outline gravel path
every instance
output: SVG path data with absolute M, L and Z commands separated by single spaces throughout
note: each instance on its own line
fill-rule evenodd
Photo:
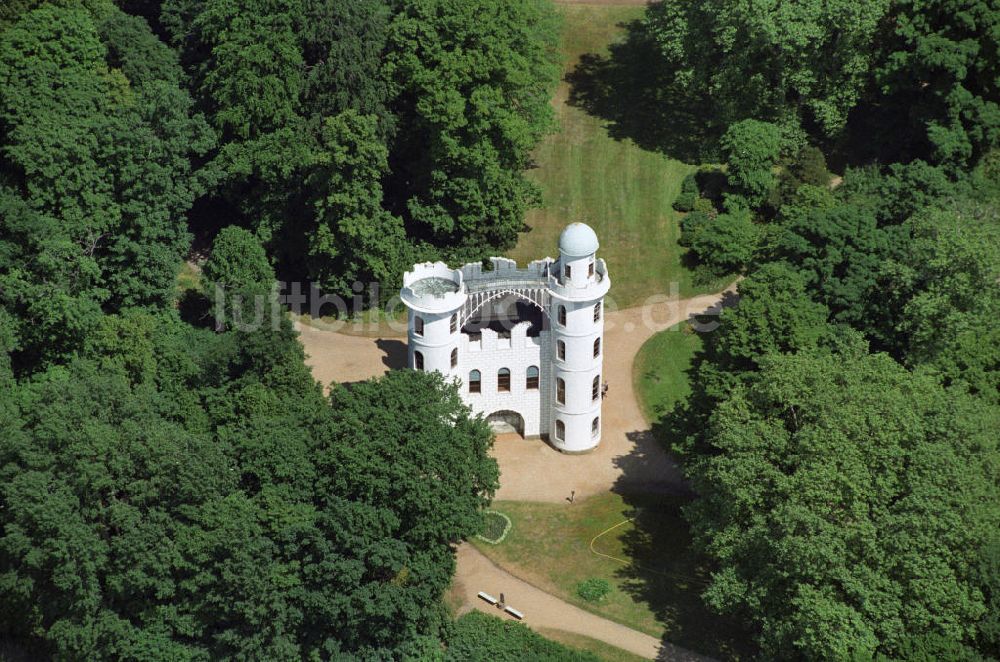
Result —
M 651 436 L 633 391 L 632 366 L 636 353 L 650 336 L 696 314 L 719 309 L 722 293 L 671 301 L 663 300 L 647 306 L 606 313 L 604 379 L 610 386 L 603 408 L 603 434 L 601 444 L 592 452 L 581 455 L 564 455 L 538 439 L 523 439 L 517 435 L 499 435 L 493 450 L 501 471 L 501 484 L 496 499 L 553 502 L 563 502 L 573 490 L 579 498 L 609 491 L 686 491 L 678 468 Z M 354 382 L 383 374 L 391 368 L 405 367 L 406 357 L 405 341 L 397 338 L 377 339 L 345 335 L 297 324 L 313 375 L 325 385 L 335 382 Z
M 595 615 L 568 603 L 506 572 L 466 542 L 458 548 L 456 574 L 454 578 L 454 590 L 465 599 L 461 613 L 474 609 L 510 620 L 514 618 L 477 597 L 479 590 L 498 598 L 502 591 L 507 604 L 524 613 L 524 623 L 533 628 L 551 628 L 578 634 L 602 641 L 645 658 L 655 660 L 700 661 L 710 659 L 659 640 L 651 636 Z
M 682 491 L 687 489 L 676 465 L 653 439 L 635 396 L 632 383 L 632 365 L 637 352 L 649 337 L 695 315 L 718 312 L 731 295 L 735 286 L 721 293 L 670 301 L 665 298 L 641 307 L 605 313 L 604 378 L 609 384 L 609 393 L 603 407 L 603 439 L 597 450 L 583 455 L 563 455 L 538 439 L 527 440 L 515 435 L 500 435 L 492 451 L 501 469 L 501 486 L 496 498 L 507 500 L 563 502 L 573 490 L 581 498 L 611 490 Z M 525 613 L 525 623 L 536 628 L 554 628 L 594 638 L 652 660 L 704 660 L 708 659 L 578 608 L 506 572 L 467 543 L 459 547 L 454 587 L 464 598 L 463 610 L 476 609 L 499 616 L 503 613 L 476 597 L 481 590 L 497 597 L 503 592 L 509 604 Z M 397 338 L 370 338 L 346 335 L 296 323 L 313 375 L 325 385 L 360 381 L 406 365 L 405 341 Z

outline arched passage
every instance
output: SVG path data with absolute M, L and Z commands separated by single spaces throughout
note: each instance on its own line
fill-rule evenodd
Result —
M 522 415 L 511 410 L 501 410 L 488 415 L 487 420 L 495 434 L 504 434 L 515 433 L 524 436 L 524 419 Z
M 485 328 L 491 328 L 499 333 L 507 331 L 520 322 L 529 322 L 528 336 L 536 336 L 543 330 L 547 329 L 547 318 L 544 307 L 525 292 L 505 289 L 490 293 L 481 293 L 474 302 L 467 305 L 462 328 L 463 333 L 476 333 Z

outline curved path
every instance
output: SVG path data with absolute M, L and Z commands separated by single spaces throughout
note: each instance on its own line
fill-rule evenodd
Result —
M 456 573 L 453 582 L 453 590 L 464 598 L 463 612 L 474 609 L 496 616 L 510 617 L 477 597 L 478 591 L 484 591 L 496 597 L 503 591 L 507 603 L 526 614 L 525 622 L 534 628 L 546 628 L 562 630 L 600 640 L 644 658 L 659 660 L 699 661 L 709 659 L 578 608 L 506 572 L 466 542 L 458 548 Z
M 496 498 L 508 500 L 564 502 L 572 490 L 581 498 L 615 489 L 686 491 L 679 469 L 653 438 L 639 407 L 632 385 L 632 363 L 642 344 L 654 334 L 696 315 L 715 314 L 732 298 L 735 285 L 723 292 L 686 299 L 651 298 L 645 306 L 605 313 L 604 378 L 609 384 L 609 393 L 603 407 L 603 437 L 597 450 L 583 455 L 563 455 L 537 439 L 525 440 L 516 435 L 500 435 L 492 451 L 501 469 L 501 485 Z M 504 593 L 508 603 L 526 614 L 525 622 L 531 626 L 558 629 L 594 638 L 652 660 L 703 660 L 708 659 L 578 608 L 506 572 L 467 543 L 458 548 L 454 590 L 463 597 L 463 610 L 476 609 L 499 616 L 503 613 L 477 598 L 477 592 Z M 351 336 L 296 322 L 312 374 L 324 384 L 357 382 L 406 365 L 406 351 L 404 339 Z
M 602 442 L 594 451 L 581 455 L 564 455 L 538 439 L 523 439 L 517 435 L 500 435 L 492 451 L 501 469 L 501 486 L 496 496 L 499 500 L 562 502 L 573 492 L 581 498 L 613 490 L 685 492 L 686 488 L 679 469 L 652 437 L 633 390 L 632 368 L 635 355 L 650 336 L 693 316 L 720 310 L 722 301 L 731 294 L 731 289 L 724 292 L 685 299 L 652 298 L 647 305 L 606 313 L 604 379 L 609 385 L 608 398 L 604 401 Z M 383 374 L 391 368 L 405 367 L 406 358 L 405 340 L 397 338 L 370 338 L 341 334 L 297 323 L 313 375 L 324 384 L 355 382 Z

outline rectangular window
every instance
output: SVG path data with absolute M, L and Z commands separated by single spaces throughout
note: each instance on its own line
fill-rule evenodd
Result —
M 454 335 L 457 331 L 458 325 L 458 318 L 457 314 L 452 314 L 450 321 L 450 333 Z
M 422 336 L 424 335 L 424 319 L 418 316 L 414 318 L 414 331 L 415 335 Z
M 595 359 L 600 355 L 601 347 L 601 339 L 597 338 L 594 342 L 593 347 L 593 355 Z
M 565 360 L 566 352 L 565 345 L 564 341 L 559 340 L 557 343 L 557 356 L 559 360 Z
M 561 379 L 557 379 L 557 393 L 556 397 L 559 404 L 565 404 L 565 384 L 564 380 L 560 378 Z
M 588 275 L 589 277 L 593 277 L 595 272 L 595 267 L 593 262 L 590 262 L 588 268 Z
M 571 279 L 571 267 L 570 265 L 566 265 L 564 269 L 564 277 L 567 281 Z
M 565 436 L 565 426 L 563 422 L 557 419 L 555 428 L 556 430 L 556 438 L 559 440 L 563 440 Z
M 600 395 L 600 376 L 596 376 L 593 381 L 592 386 L 592 400 L 595 401 L 599 399 Z
M 599 301 L 594 307 L 593 317 L 593 321 L 596 323 L 600 321 L 601 317 L 601 304 Z

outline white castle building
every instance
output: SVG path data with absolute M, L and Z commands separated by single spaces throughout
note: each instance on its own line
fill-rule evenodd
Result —
M 454 270 L 441 262 L 419 264 L 405 274 L 401 297 L 408 309 L 408 366 L 418 370 L 435 370 L 459 382 L 461 395 L 474 412 L 483 414 L 497 430 L 513 428 L 525 437 L 540 436 L 563 452 L 585 452 L 598 446 L 602 432 L 601 414 L 604 311 L 602 302 L 611 285 L 605 261 L 596 257 L 599 241 L 590 226 L 574 222 L 562 232 L 559 242 L 560 259 L 544 258 L 519 269 L 513 260 L 493 257 L 488 268 L 475 262 Z

